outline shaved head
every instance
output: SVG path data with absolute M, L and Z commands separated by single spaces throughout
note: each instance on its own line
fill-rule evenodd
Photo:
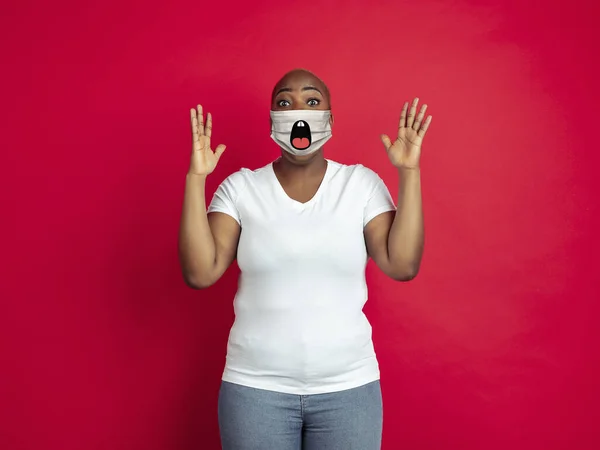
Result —
M 304 85 L 304 89 L 308 89 L 312 88 L 320 93 L 327 102 L 327 103 L 330 108 L 331 99 L 329 90 L 326 84 L 317 76 L 308 70 L 300 68 L 296 68 L 286 73 L 275 85 L 272 92 L 272 103 L 276 96 L 280 93 L 291 89 L 290 85 L 296 85 L 300 84 Z

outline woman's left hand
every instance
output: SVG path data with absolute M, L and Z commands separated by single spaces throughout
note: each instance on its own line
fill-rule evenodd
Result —
M 432 119 L 431 114 L 423 122 L 423 119 L 428 105 L 424 104 L 417 115 L 416 114 L 419 99 L 415 97 L 409 111 L 407 101 L 404 105 L 401 115 L 397 139 L 393 143 L 387 135 L 382 135 L 381 138 L 391 162 L 396 167 L 400 169 L 418 169 L 420 158 L 422 142 Z

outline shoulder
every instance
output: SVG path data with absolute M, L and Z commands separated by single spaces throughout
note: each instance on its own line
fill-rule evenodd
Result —
M 381 180 L 380 176 L 373 170 L 361 164 L 348 165 L 328 160 L 331 165 L 334 172 L 334 176 L 339 177 L 354 185 L 358 185 L 362 187 L 370 186 L 373 187 L 382 181 Z
M 222 185 L 237 191 L 242 191 L 247 186 L 251 184 L 255 184 L 265 179 L 271 166 L 270 164 L 256 169 L 242 168 L 228 176 L 222 183 Z

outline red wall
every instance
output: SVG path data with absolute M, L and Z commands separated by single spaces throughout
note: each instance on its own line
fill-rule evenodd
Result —
M 550 2 L 533 7 L 517 0 L 432 2 L 285 1 L 152 3 L 151 2 L 4 2 L 0 21 L 2 49 L 2 295 L 0 315 L 0 449 L 139 449 L 218 449 L 216 401 L 236 287 L 236 268 L 208 291 L 186 289 L 179 271 L 176 249 L 179 216 L 190 147 L 189 108 L 200 102 L 215 115 L 214 141 L 229 146 L 210 182 L 211 193 L 226 176 L 242 166 L 256 168 L 274 159 L 279 151 L 269 137 L 268 111 L 270 87 L 283 72 L 299 65 L 315 71 L 331 85 L 335 118 L 334 139 L 326 146 L 327 157 L 347 163 L 361 162 L 381 174 L 396 197 L 397 179 L 377 136 L 394 132 L 402 103 L 418 94 L 435 118 L 422 151 L 427 247 L 421 273 L 413 283 L 398 285 L 369 265 L 371 299 L 367 308 L 382 369 L 385 409 L 384 449 L 600 449 L 599 333 L 598 230 L 598 60 L 593 1 Z

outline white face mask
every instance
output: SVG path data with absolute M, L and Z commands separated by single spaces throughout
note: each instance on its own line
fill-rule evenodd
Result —
M 332 136 L 330 120 L 331 114 L 330 110 L 289 110 L 287 111 L 271 111 L 272 128 L 271 133 L 272 139 L 280 145 L 283 149 L 292 154 L 301 156 L 311 154 L 320 149 Z

